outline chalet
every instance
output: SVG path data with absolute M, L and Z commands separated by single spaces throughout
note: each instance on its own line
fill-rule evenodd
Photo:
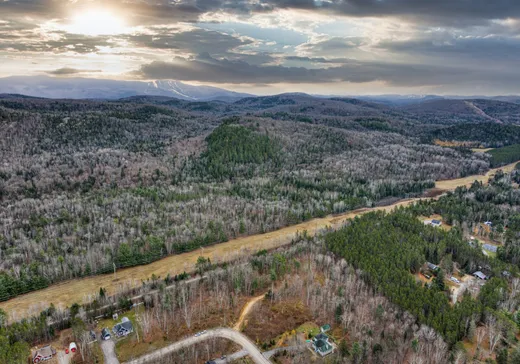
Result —
M 473 276 L 482 280 L 487 280 L 488 278 L 485 274 L 480 271 L 477 271 L 473 273 Z
M 133 326 L 131 322 L 127 317 L 123 317 L 121 322 L 115 325 L 112 330 L 114 334 L 118 337 L 124 337 L 128 335 L 133 332 Z
M 323 333 L 321 333 L 317 335 L 312 339 L 312 346 L 315 352 L 321 356 L 323 357 L 333 352 L 334 347 L 333 347 L 332 343 L 330 343 L 328 336 Z
M 36 351 L 33 356 L 33 363 L 38 363 L 52 359 L 55 354 L 56 354 L 56 350 L 52 347 L 49 345 L 37 350 Z

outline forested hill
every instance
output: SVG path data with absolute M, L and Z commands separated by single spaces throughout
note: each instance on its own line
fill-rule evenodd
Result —
M 448 127 L 445 122 L 400 107 L 346 98 L 323 99 L 304 95 L 287 94 L 267 97 L 247 98 L 232 102 L 193 102 L 160 96 L 139 96 L 112 101 L 78 100 L 53 100 L 12 96 L 0 97 L 0 218 L 3 229 L 0 233 L 0 283 L 3 299 L 65 279 L 108 271 L 113 265 L 124 266 L 147 263 L 158 258 L 243 235 L 261 233 L 315 217 L 342 212 L 399 198 L 420 195 L 438 179 L 447 179 L 481 173 L 489 168 L 491 156 L 459 148 L 446 148 L 433 144 L 432 132 Z M 493 143 L 511 144 L 517 139 L 497 133 Z

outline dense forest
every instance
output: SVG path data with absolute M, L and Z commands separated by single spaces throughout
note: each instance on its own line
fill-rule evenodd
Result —
M 332 100 L 286 95 L 273 98 L 254 98 L 231 104 L 214 102 L 201 109 L 199 103 L 151 98 L 141 98 L 110 102 L 6 98 L 0 100 L 0 148 L 4 162 L 0 167 L 0 217 L 3 229 L 0 233 L 0 300 L 65 279 L 110 271 L 114 265 L 121 267 L 147 263 L 166 255 L 182 252 L 247 234 L 261 233 L 316 217 L 374 205 L 385 199 L 419 195 L 437 179 L 446 179 L 484 172 L 489 166 L 489 156 L 422 143 L 409 133 L 422 125 L 414 116 L 376 104 L 348 99 Z M 269 117 L 283 112 L 292 117 Z M 313 120 L 301 120 L 301 114 Z
M 343 257 L 351 264 L 362 270 L 366 281 L 391 300 L 416 316 L 420 322 L 432 327 L 444 336 L 447 342 L 453 345 L 467 336 L 471 321 L 484 322 L 487 314 L 499 307 L 502 301 L 509 299 L 501 287 L 508 284 L 500 275 L 506 266 L 483 255 L 482 251 L 467 244 L 458 230 L 454 229 L 448 232 L 430 226 L 426 226 L 409 211 L 399 211 L 392 214 L 374 213 L 355 219 L 352 224 L 336 232 L 328 234 L 325 238 L 329 249 Z M 417 273 L 425 262 L 439 264 L 449 255 L 452 261 L 458 263 L 461 270 L 470 274 L 482 266 L 489 266 L 496 274 L 496 278 L 491 279 L 480 293 L 478 300 L 473 300 L 468 292 L 456 306 L 451 306 L 442 281 L 427 288 L 417 284 L 412 274 Z M 516 327 L 511 335 L 516 333 Z M 515 295 L 519 292 L 511 292 Z

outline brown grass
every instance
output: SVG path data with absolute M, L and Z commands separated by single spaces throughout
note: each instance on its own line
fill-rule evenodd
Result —
M 438 139 L 434 140 L 434 144 L 444 147 L 476 147 L 480 145 L 480 143 L 479 142 L 469 141 L 458 141 L 454 140 L 450 141 Z
M 292 300 L 285 300 L 281 302 L 272 304 L 270 301 L 262 301 L 256 305 L 250 314 L 247 327 L 244 329 L 244 333 L 253 340 L 259 342 L 268 342 L 289 330 L 295 329 L 304 323 L 312 320 L 312 316 L 308 308 L 298 299 Z
M 463 186 L 470 187 L 472 183 L 476 180 L 485 184 L 487 184 L 488 180 L 495 175 L 498 170 L 501 170 L 507 173 L 513 171 L 515 167 L 518 162 L 516 162 L 502 167 L 489 170 L 486 174 L 482 175 L 474 175 L 462 178 L 441 181 L 437 181 L 435 185 L 436 188 L 441 189 L 445 191 L 452 191 L 459 186 Z
M 471 149 L 473 152 L 480 153 L 484 153 L 494 149 L 495 148 L 473 148 Z
M 373 211 L 391 211 L 397 207 L 410 205 L 419 200 L 430 198 L 426 197 L 398 201 L 392 205 L 358 209 L 344 214 L 319 218 L 284 228 L 268 233 L 242 237 L 194 251 L 167 257 L 151 264 L 123 269 L 114 274 L 99 275 L 64 282 L 33 292 L 0 303 L 0 308 L 12 315 L 16 319 L 27 317 L 36 312 L 35 307 L 44 308 L 53 303 L 58 307 L 69 307 L 74 303 L 85 303 L 89 300 L 89 296 L 95 296 L 99 291 L 99 287 L 104 287 L 109 294 L 114 294 L 122 287 L 136 287 L 141 285 L 141 281 L 149 278 L 154 274 L 164 278 L 168 273 L 172 276 L 187 271 L 194 271 L 197 258 L 202 255 L 211 258 L 213 263 L 229 262 L 241 257 L 248 256 L 262 249 L 271 249 L 289 244 L 297 234 L 306 231 L 312 235 L 318 230 L 329 227 L 334 228 L 339 228 L 348 220 L 360 215 Z M 510 173 L 517 163 L 513 163 L 504 167 L 491 170 L 484 175 L 471 176 L 452 180 L 438 181 L 435 186 L 436 190 L 451 191 L 458 186 L 464 185 L 468 186 L 476 180 L 485 182 L 500 169 Z

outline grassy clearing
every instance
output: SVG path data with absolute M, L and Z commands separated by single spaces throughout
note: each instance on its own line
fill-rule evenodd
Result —
M 485 153 L 494 149 L 495 148 L 472 148 L 471 150 L 476 153 Z

